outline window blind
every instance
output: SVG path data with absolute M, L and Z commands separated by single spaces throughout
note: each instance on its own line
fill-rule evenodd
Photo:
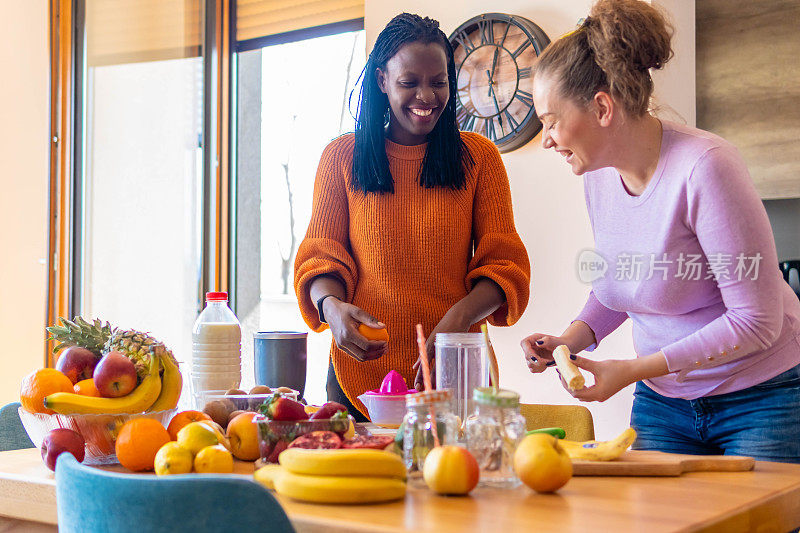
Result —
M 236 15 L 237 40 L 242 41 L 355 19 L 364 18 L 364 0 L 237 0 Z
M 193 57 L 201 54 L 203 22 L 201 0 L 87 0 L 85 17 L 86 54 L 88 66 L 95 66 Z

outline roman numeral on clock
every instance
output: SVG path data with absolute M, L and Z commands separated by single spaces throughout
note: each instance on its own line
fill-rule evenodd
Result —
M 468 55 L 477 48 L 472 41 L 469 35 L 466 31 L 460 31 L 455 37 L 455 39 L 458 43 L 464 50 L 467 55 Z
M 515 51 L 510 54 L 514 57 L 515 60 L 530 44 L 530 42 L 527 38 Z
M 533 104 L 532 94 L 520 89 L 515 93 L 515 98 L 517 98 L 528 106 L 532 106 Z
M 485 20 L 478 23 L 479 32 L 481 37 L 481 45 L 490 44 L 494 44 L 494 35 L 493 24 L 494 24 L 492 20 Z

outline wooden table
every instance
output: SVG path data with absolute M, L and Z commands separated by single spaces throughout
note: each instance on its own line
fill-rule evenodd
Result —
M 410 488 L 404 501 L 387 504 L 350 506 L 304 504 L 277 496 L 298 532 L 471 532 L 496 531 L 507 533 L 522 531 L 550 532 L 631 531 L 653 533 L 671 531 L 717 531 L 721 532 L 770 531 L 784 532 L 800 525 L 800 465 L 758 462 L 753 472 L 719 473 L 693 473 L 671 478 L 615 477 L 575 477 L 556 494 L 537 494 L 524 487 L 514 490 L 477 489 L 468 497 L 440 497 L 423 488 Z M 55 531 L 56 513 L 54 474 L 43 465 L 37 448 L 0 453 L 0 531 Z M 237 473 L 249 474 L 253 468 L 251 463 L 237 462 Z M 110 470 L 125 471 L 118 465 Z

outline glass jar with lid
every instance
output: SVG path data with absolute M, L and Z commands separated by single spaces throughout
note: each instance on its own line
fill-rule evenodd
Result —
M 513 488 L 521 483 L 513 470 L 513 458 L 518 444 L 525 437 L 526 423 L 519 410 L 519 394 L 509 390 L 495 390 L 487 386 L 474 389 L 473 396 L 476 411 L 466 421 L 466 435 L 467 447 L 477 461 L 480 468 L 480 485 L 501 488 Z
M 458 436 L 458 421 L 451 408 L 451 392 L 447 390 L 433 390 L 407 395 L 406 400 L 406 414 L 402 422 L 403 436 L 403 458 L 409 474 L 409 481 L 421 480 L 424 462 L 428 453 L 435 446 L 434 427 L 440 445 L 456 444 Z

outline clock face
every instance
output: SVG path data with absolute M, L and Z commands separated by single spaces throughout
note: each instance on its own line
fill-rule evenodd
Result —
M 537 57 L 550 41 L 541 29 L 534 23 L 522 17 L 493 13 L 484 14 L 469 20 L 456 29 L 449 38 L 453 47 L 457 74 L 457 119 L 462 130 L 472 131 L 484 135 L 494 142 L 501 152 L 507 152 L 523 146 L 542 129 L 534 109 L 532 95 L 533 89 L 532 66 Z

